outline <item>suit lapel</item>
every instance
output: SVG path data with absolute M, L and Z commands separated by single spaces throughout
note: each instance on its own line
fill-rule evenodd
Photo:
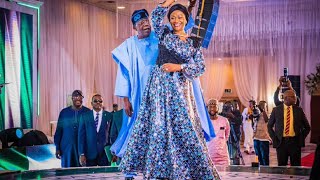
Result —
M 300 131 L 297 129 L 296 128 L 299 123 L 296 121 L 298 121 L 298 117 L 296 116 L 298 116 L 298 112 L 297 107 L 293 106 L 292 105 L 293 113 L 293 120 L 294 124 L 293 122 L 293 128 L 295 132 L 296 133 Z
M 89 118 L 89 123 L 88 121 L 90 128 L 91 126 L 91 128 L 93 132 L 92 137 L 93 135 L 93 139 L 96 139 L 97 134 L 96 131 L 95 120 L 94 122 L 95 118 L 95 114 L 94 110 L 90 110 L 92 111 L 88 111 L 90 112 L 89 115 L 88 120 Z
M 94 119 L 95 121 L 95 114 L 93 110 L 92 109 L 90 116 L 91 117 L 90 120 L 90 126 L 92 126 L 95 130 L 96 128 L 95 123 Z
M 280 130 L 281 134 L 281 138 L 283 134 L 284 124 L 284 105 L 282 104 L 279 108 L 280 112 L 279 113 L 280 118 L 279 116 L 278 120 L 279 118 L 278 126 L 279 124 L 279 128 L 281 131 Z

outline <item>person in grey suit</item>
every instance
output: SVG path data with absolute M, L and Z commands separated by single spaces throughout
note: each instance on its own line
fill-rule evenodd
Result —
M 288 162 L 288 158 L 290 157 L 290 162 L 291 166 L 301 166 L 301 147 L 305 147 L 305 139 L 310 131 L 310 126 L 302 108 L 294 105 L 297 99 L 295 92 L 292 90 L 288 90 L 284 92 L 284 103 L 274 108 L 271 114 L 270 119 L 268 123 L 268 131 L 271 138 L 273 142 L 273 147 L 276 148 L 278 164 L 278 166 L 286 166 Z
M 112 113 L 102 110 L 103 104 L 103 97 L 99 94 L 95 94 L 92 98 L 92 102 L 93 110 L 87 112 L 87 113 L 83 114 L 80 120 L 78 139 L 78 149 L 80 157 L 79 156 L 80 166 L 104 166 L 111 165 L 107 158 L 104 148 L 106 145 L 110 145 L 112 143 L 110 140 L 110 130 L 112 118 Z

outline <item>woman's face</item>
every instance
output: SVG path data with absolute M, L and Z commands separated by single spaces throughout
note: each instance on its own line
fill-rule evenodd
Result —
M 170 23 L 172 27 L 175 32 L 183 31 L 185 26 L 186 26 L 187 22 L 186 18 L 183 12 L 179 10 L 177 10 L 173 11 L 170 15 Z

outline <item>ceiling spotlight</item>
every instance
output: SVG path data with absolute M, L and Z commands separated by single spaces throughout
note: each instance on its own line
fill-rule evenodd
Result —
M 125 9 L 125 6 L 117 6 L 118 9 Z

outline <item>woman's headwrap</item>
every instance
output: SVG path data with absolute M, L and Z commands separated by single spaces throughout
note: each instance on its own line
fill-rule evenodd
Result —
M 176 4 L 172 6 L 169 10 L 167 16 L 170 22 L 170 17 L 171 13 L 177 10 L 181 11 L 185 16 L 185 17 L 188 23 L 189 18 L 189 14 L 187 8 L 184 6 L 180 4 Z

